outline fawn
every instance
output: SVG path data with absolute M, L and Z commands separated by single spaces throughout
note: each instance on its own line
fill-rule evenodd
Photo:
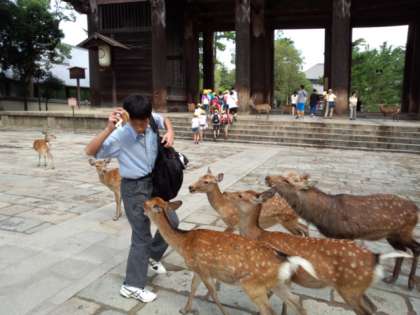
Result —
M 312 288 L 321 288 L 329 286 L 337 290 L 347 304 L 354 310 L 357 315 L 369 315 L 374 313 L 376 308 L 365 293 L 377 277 L 382 277 L 383 271 L 380 262 L 385 259 L 399 257 L 412 257 L 404 252 L 381 255 L 376 255 L 365 249 L 358 246 L 355 242 L 347 240 L 321 239 L 302 237 L 279 232 L 268 232 L 259 227 L 258 218 L 261 212 L 262 203 L 265 197 L 264 193 L 260 194 L 253 191 L 236 192 L 232 197 L 240 208 L 240 234 L 254 240 L 258 240 L 270 245 L 275 249 L 289 255 L 300 256 L 307 260 L 313 265 L 317 275 L 317 280 L 299 268 L 291 280 L 302 286 Z
M 44 166 L 47 167 L 47 156 L 52 166 L 50 167 L 53 169 L 55 168 L 54 163 L 53 157 L 50 150 L 51 148 L 51 140 L 56 139 L 55 135 L 51 134 L 50 135 L 47 131 L 43 131 L 42 134 L 44 134 L 44 139 L 38 139 L 34 140 L 33 144 L 33 148 L 38 154 L 38 167 L 42 166 L 41 165 L 41 155 L 44 159 Z
M 120 185 L 121 187 L 121 179 L 118 168 L 114 168 L 109 170 L 106 168 L 111 161 L 111 159 L 97 160 L 90 158 L 89 161 L 90 165 L 95 166 L 100 180 L 102 184 L 103 184 L 107 187 L 114 193 L 116 205 L 116 213 L 112 220 L 118 220 L 122 215 Z
M 297 310 L 299 314 L 307 314 L 289 291 L 284 282 L 289 280 L 299 266 L 316 278 L 312 265 L 300 257 L 289 257 L 259 242 L 247 239 L 235 234 L 202 229 L 183 231 L 172 227 L 167 218 L 167 212 L 176 210 L 182 205 L 182 201 L 166 202 L 160 198 L 156 197 L 145 202 L 144 207 L 145 214 L 155 223 L 164 239 L 183 257 L 188 268 L 194 272 L 189 298 L 181 313 L 186 314 L 192 311 L 192 301 L 200 281 L 204 283 L 213 299 L 223 314 L 227 315 L 217 296 L 214 280 L 234 285 L 239 285 L 249 297 L 257 306 L 261 315 L 274 315 L 275 313 L 268 301 L 268 291 L 271 291 Z
M 212 173 L 209 167 L 207 173 L 207 174 L 199 178 L 200 179 L 189 187 L 190 192 L 193 193 L 197 192 L 206 193 L 210 204 L 221 217 L 225 224 L 227 225 L 226 232 L 233 232 L 239 224 L 239 210 L 236 204 L 231 200 L 230 196 L 231 192 L 221 192 L 218 183 L 223 180 L 224 174 L 222 173 L 218 174 L 216 178 Z M 271 227 L 276 224 L 280 224 L 293 234 L 300 235 L 308 235 L 308 227 L 302 224 L 298 221 L 299 217 L 283 198 L 277 196 L 265 202 L 263 206 L 262 214 L 260 218 L 260 225 L 265 228 Z
M 415 203 L 395 195 L 385 194 L 366 195 L 364 196 L 344 194 L 333 195 L 325 193 L 313 186 L 307 174 L 302 176 L 295 172 L 288 172 L 283 176 L 266 176 L 266 184 L 272 188 L 271 193 L 278 193 L 287 200 L 296 213 L 308 222 L 314 224 L 322 234 L 328 237 L 340 239 L 359 239 L 372 241 L 386 238 L 389 244 L 397 250 L 405 250 L 410 249 L 414 255 L 409 276 L 408 285 L 409 289 L 413 289 L 415 284 L 415 276 L 418 258 L 420 254 L 420 244 L 413 238 L 413 233 L 418 221 L 419 212 Z M 400 272 L 403 257 L 398 257 L 395 264 L 393 275 L 384 280 L 389 283 L 396 282 Z

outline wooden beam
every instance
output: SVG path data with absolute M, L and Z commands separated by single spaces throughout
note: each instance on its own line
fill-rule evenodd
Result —
M 188 11 L 185 16 L 184 43 L 184 52 L 185 72 L 186 88 L 187 102 L 197 104 L 199 100 L 199 38 L 193 13 Z
M 274 98 L 273 100 L 274 87 L 274 29 L 266 30 L 265 43 L 264 51 L 265 49 L 265 103 L 273 105 Z
M 411 73 L 408 84 L 409 86 L 408 96 L 409 100 L 408 107 L 408 112 L 414 114 L 420 115 L 420 22 L 416 21 L 411 24 L 410 27 L 412 39 L 411 51 Z
M 238 103 L 240 111 L 248 111 L 251 86 L 250 73 L 251 64 L 250 60 L 251 32 L 251 7 L 250 0 L 235 0 L 236 7 L 235 8 L 235 18 L 236 40 L 236 89 L 238 93 Z
M 90 100 L 91 106 L 101 106 L 101 86 L 99 66 L 98 55 L 98 51 L 90 48 L 89 53 L 89 66 L 90 88 Z M 96 32 L 97 32 L 98 27 L 91 13 L 88 16 L 88 34 L 89 36 Z
M 347 113 L 348 109 L 348 104 L 350 83 L 351 61 L 351 42 L 352 38 L 351 19 L 351 0 L 333 0 L 331 39 L 331 72 L 330 85 L 337 96 L 336 105 L 336 113 L 340 115 Z
M 208 89 L 214 89 L 214 74 L 215 70 L 214 55 L 214 35 L 212 31 L 204 31 L 203 34 L 203 88 Z
M 151 3 L 152 29 L 152 94 L 154 110 L 160 112 L 167 112 L 167 99 L 166 54 L 167 54 L 166 47 L 166 9 L 165 0 L 152 0 Z
M 325 29 L 325 34 L 324 55 L 324 82 L 323 82 L 325 90 L 331 87 L 330 83 L 331 75 L 331 25 L 328 25 Z
M 407 42 L 405 58 L 404 76 L 403 80 L 402 101 L 401 106 L 401 110 L 404 114 L 409 112 L 410 99 L 409 95 L 410 95 L 411 84 L 413 59 L 414 47 L 416 28 L 414 23 L 410 23 L 407 36 Z

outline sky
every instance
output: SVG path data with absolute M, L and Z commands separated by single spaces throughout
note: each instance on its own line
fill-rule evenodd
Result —
M 318 63 L 324 63 L 324 30 L 320 29 L 311 29 L 309 30 L 282 30 L 283 34 L 294 41 L 296 47 L 301 53 L 304 60 L 303 71 Z M 359 28 L 353 29 L 353 40 L 360 38 L 365 38 L 370 48 L 378 48 L 384 41 L 393 46 L 406 46 L 407 38 L 408 26 L 395 26 L 393 27 L 369 28 Z M 87 27 L 87 20 L 85 15 L 76 14 L 76 22 L 62 22 L 60 26 L 65 35 L 64 42 L 71 45 L 76 45 L 81 42 L 87 37 L 86 33 Z M 227 49 L 223 52 L 218 52 L 218 57 L 228 68 L 232 69 L 231 56 L 235 49 L 234 43 L 228 42 Z

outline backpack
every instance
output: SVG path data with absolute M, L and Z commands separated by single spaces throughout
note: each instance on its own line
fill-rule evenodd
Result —
M 214 114 L 212 117 L 212 124 L 218 125 L 219 123 L 220 125 L 220 119 L 218 114 Z
M 159 197 L 166 201 L 168 201 L 176 197 L 183 183 L 183 172 L 189 162 L 186 156 L 178 152 L 173 147 L 165 148 L 161 142 L 163 137 L 160 137 L 158 128 L 156 123 L 152 116 L 150 118 L 150 124 L 153 131 L 157 134 L 158 148 L 158 152 L 154 168 L 152 172 L 153 191 L 152 194 L 153 197 Z

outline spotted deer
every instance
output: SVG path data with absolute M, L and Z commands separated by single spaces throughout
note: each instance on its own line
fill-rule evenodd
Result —
M 206 193 L 209 201 L 214 210 L 220 215 L 227 227 L 225 231 L 232 232 L 239 226 L 239 210 L 236 204 L 230 198 L 230 192 L 226 192 L 222 193 L 219 187 L 219 183 L 223 180 L 224 174 L 221 173 L 216 176 L 214 176 L 209 168 L 207 172 L 204 176 L 200 177 L 198 181 L 188 187 L 191 193 Z M 260 225 L 265 228 L 268 228 L 276 224 L 280 224 L 293 234 L 300 235 L 308 235 L 308 227 L 299 222 L 299 218 L 292 208 L 287 203 L 284 199 L 276 196 L 264 202 L 262 213 L 260 217 Z
M 272 188 L 271 194 L 278 193 L 287 200 L 296 213 L 308 222 L 314 224 L 322 234 L 328 237 L 340 239 L 358 239 L 374 241 L 386 238 L 389 244 L 397 250 L 405 251 L 409 249 L 414 253 L 408 284 L 409 289 L 413 289 L 415 284 L 415 276 L 418 258 L 420 254 L 420 245 L 413 237 L 413 232 L 418 221 L 418 209 L 415 203 L 395 195 L 385 194 L 366 195 L 364 196 L 344 194 L 333 195 L 327 194 L 314 187 L 309 180 L 309 175 L 300 175 L 295 172 L 288 172 L 283 176 L 266 176 L 266 184 Z M 389 283 L 395 282 L 399 275 L 404 257 L 398 257 L 394 268 L 393 275 L 384 280 Z
M 38 167 L 42 166 L 41 165 L 41 157 L 45 158 L 44 159 L 44 166 L 47 167 L 47 158 L 49 159 L 51 164 L 51 168 L 54 169 L 55 167 L 53 157 L 51 153 L 51 140 L 52 140 L 56 139 L 55 135 L 47 133 L 49 132 L 47 131 L 42 131 L 42 134 L 44 134 L 44 139 L 38 139 L 34 140 L 33 144 L 33 148 L 38 154 Z
M 347 240 L 323 239 L 304 237 L 278 232 L 269 232 L 259 227 L 258 220 L 265 197 L 264 193 L 260 194 L 253 191 L 245 191 L 232 194 L 232 198 L 237 204 L 240 210 L 240 234 L 248 238 L 269 244 L 275 249 L 291 256 L 300 256 L 307 260 L 313 265 L 317 275 L 317 280 L 301 269 L 298 269 L 291 279 L 295 283 L 304 287 L 315 288 L 332 287 L 339 293 L 347 304 L 354 310 L 357 315 L 369 315 L 374 313 L 376 308 L 366 295 L 366 290 L 371 286 L 375 279 L 381 277 L 383 273 L 381 262 L 388 258 L 403 257 L 412 257 L 404 252 L 378 255 L 358 246 L 355 242 Z
M 106 168 L 111 161 L 111 159 L 95 160 L 94 158 L 90 158 L 89 161 L 90 165 L 95 166 L 100 182 L 110 189 L 114 194 L 116 205 L 116 213 L 112 220 L 118 220 L 122 215 L 121 198 L 120 187 L 121 183 L 121 179 L 118 168 L 108 169 Z
M 192 302 L 198 286 L 203 281 L 211 296 L 223 314 L 227 314 L 220 302 L 215 287 L 215 280 L 233 285 L 240 286 L 247 295 L 257 306 L 261 315 L 272 315 L 276 314 L 269 303 L 268 298 L 268 292 L 271 291 L 296 310 L 300 315 L 307 313 L 300 304 L 296 296 L 292 295 L 284 283 L 290 279 L 296 269 L 300 267 L 316 278 L 312 265 L 302 258 L 287 256 L 257 241 L 250 240 L 235 234 L 202 229 L 183 231 L 172 227 L 167 218 L 169 212 L 177 209 L 182 205 L 182 201 L 166 202 L 157 197 L 145 202 L 144 207 L 145 214 L 155 223 L 166 242 L 176 250 L 184 259 L 187 266 L 194 274 L 191 285 L 191 291 L 186 304 L 181 313 L 186 314 L 192 312 Z

